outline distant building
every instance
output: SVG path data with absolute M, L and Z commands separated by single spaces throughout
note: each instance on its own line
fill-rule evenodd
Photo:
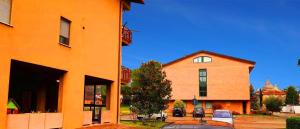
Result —
M 228 109 L 232 111 L 237 112 L 241 114 L 246 114 L 250 113 L 250 74 L 253 68 L 254 68 L 255 62 L 225 55 L 207 51 L 199 51 L 176 60 L 166 64 L 164 64 L 163 68 L 166 73 L 168 79 L 172 81 L 172 99 L 169 104 L 169 111 L 172 110 L 174 101 L 178 99 L 183 100 L 186 104 L 186 108 L 188 113 L 192 112 L 194 107 L 192 103 L 194 96 L 198 101 L 198 105 L 195 106 L 203 107 L 207 113 L 212 113 L 212 108 L 214 104 L 221 105 L 223 109 Z
M 258 89 L 256 92 L 257 95 L 259 96 L 261 94 L 261 97 L 259 98 L 263 99 L 260 101 L 263 103 L 265 103 L 266 98 L 271 97 L 269 96 L 273 96 L 279 98 L 284 102 L 285 101 L 286 93 L 284 90 L 280 90 L 276 85 L 272 85 L 270 81 L 266 81 L 265 84 L 261 90 L 261 93 L 260 92 Z

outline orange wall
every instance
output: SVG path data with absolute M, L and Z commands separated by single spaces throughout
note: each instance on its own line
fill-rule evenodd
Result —
M 254 66 L 251 64 L 245 63 L 234 60 L 221 57 L 204 53 L 199 54 L 185 59 L 170 65 L 165 66 L 164 69 L 167 75 L 167 78 L 172 81 L 172 89 L 173 87 L 172 95 L 172 99 L 192 100 L 195 95 L 198 100 L 250 100 L 249 88 L 250 84 L 249 73 L 249 67 Z M 207 69 L 207 97 L 199 97 L 199 69 Z M 208 56 L 212 58 L 212 63 L 193 63 L 193 59 L 200 56 Z
M 64 117 L 64 128 L 69 129 L 81 127 L 83 116 L 84 77 L 86 75 L 102 78 L 114 81 L 112 86 L 111 103 L 111 112 L 113 123 L 117 123 L 117 94 L 119 89 L 118 78 L 118 67 L 120 67 L 118 63 L 118 51 L 120 47 L 119 39 L 120 25 L 120 0 L 50 0 L 46 1 L 32 0 L 13 0 L 12 7 L 12 14 L 11 27 L 0 23 L 0 88 L 0 129 L 6 129 L 6 106 L 8 95 L 10 60 L 12 59 L 41 65 L 68 71 L 63 79 L 62 110 Z M 70 48 L 59 45 L 60 16 L 62 16 L 72 21 L 71 25 Z

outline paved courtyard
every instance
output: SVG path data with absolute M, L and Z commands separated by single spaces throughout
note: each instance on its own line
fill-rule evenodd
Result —
M 286 125 L 286 117 L 269 116 L 255 115 L 240 115 L 242 116 L 237 116 L 235 119 L 235 129 L 284 129 Z M 195 125 L 199 124 L 199 120 L 196 120 L 190 116 L 186 116 L 188 117 L 169 117 L 167 121 L 168 122 L 174 122 L 175 125 Z M 204 119 L 206 120 L 210 120 L 212 119 L 208 117 Z M 192 127 L 193 126 L 186 126 L 188 127 Z M 193 127 L 198 127 L 199 126 L 195 126 Z
M 240 116 L 235 119 L 235 128 L 238 129 L 285 129 L 286 125 L 286 119 L 285 117 L 267 116 Z
M 290 116 L 284 115 L 279 116 L 281 117 L 276 116 L 272 116 L 254 115 L 243 115 L 235 117 L 235 129 L 284 129 L 286 125 L 286 118 Z M 169 116 L 166 122 L 170 123 L 174 123 L 172 124 L 163 128 L 164 129 L 195 129 L 199 128 L 204 129 L 213 129 L 205 125 L 200 125 L 199 123 L 199 119 L 194 119 L 194 118 L 190 116 L 184 117 L 175 117 Z M 104 126 L 100 126 L 87 129 L 98 129 L 102 128 L 106 129 L 138 129 L 138 128 L 125 125 L 109 125 Z M 203 120 L 209 121 L 212 118 L 208 117 Z M 125 116 L 124 119 L 130 119 L 130 116 Z M 219 128 L 214 128 L 217 129 L 227 129 L 222 127 L 217 127 Z
M 163 128 L 161 129 L 232 129 L 229 127 L 214 126 L 202 125 L 180 125 L 172 124 L 167 126 L 166 126 Z

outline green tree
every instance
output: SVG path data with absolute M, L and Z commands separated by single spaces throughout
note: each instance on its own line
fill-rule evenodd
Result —
M 251 109 L 254 109 L 256 102 L 256 98 L 253 85 L 251 83 L 250 88 L 250 99 L 251 105 Z
M 281 107 L 283 104 L 282 100 L 276 97 L 272 96 L 271 96 L 267 98 L 266 97 L 265 103 L 267 110 L 273 112 L 277 112 L 281 111 Z
M 131 87 L 127 85 L 123 85 L 122 87 L 121 85 L 121 93 L 123 97 L 122 102 L 122 104 L 129 105 L 131 102 L 131 98 L 132 92 Z
M 185 103 L 181 100 L 175 100 L 174 104 L 174 108 L 185 108 Z
M 295 87 L 293 86 L 289 86 L 287 89 L 286 102 L 284 103 L 289 104 L 290 104 L 294 105 L 299 103 L 299 96 L 297 92 Z
M 258 110 L 260 106 L 259 105 L 259 95 L 256 95 L 253 85 L 251 83 L 250 88 L 250 95 L 251 109 Z
M 142 64 L 140 68 L 133 70 L 132 75 L 133 82 L 132 83 L 132 92 L 133 94 L 132 105 L 136 110 L 138 114 L 142 114 L 150 116 L 155 113 L 159 113 L 160 111 L 165 109 L 167 108 L 167 104 L 171 97 L 171 92 L 172 90 L 171 85 L 171 81 L 167 80 L 166 78 L 166 74 L 162 69 L 162 65 L 158 62 L 154 61 L 150 61 Z
M 255 96 L 254 88 L 252 84 L 250 84 L 250 98 L 254 96 Z

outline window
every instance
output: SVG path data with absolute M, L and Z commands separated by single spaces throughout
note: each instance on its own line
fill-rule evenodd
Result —
M 195 63 L 207 63 L 212 62 L 212 58 L 211 57 L 201 56 L 196 58 L 192 61 Z
M 0 0 L 0 22 L 7 24 L 10 24 L 11 6 L 11 0 Z
M 200 69 L 199 72 L 199 95 L 202 97 L 206 97 L 207 95 L 207 70 L 205 69 Z
M 208 57 L 203 57 L 203 62 L 205 63 L 212 62 L 212 58 Z
M 61 17 L 60 26 L 60 32 L 59 41 L 61 44 L 69 46 L 70 29 L 70 27 L 71 21 L 66 19 L 66 18 Z
M 202 107 L 202 102 L 200 101 L 199 100 L 196 106 L 197 107 Z
M 206 102 L 206 109 L 211 109 L 212 107 L 212 103 L 210 102 Z

